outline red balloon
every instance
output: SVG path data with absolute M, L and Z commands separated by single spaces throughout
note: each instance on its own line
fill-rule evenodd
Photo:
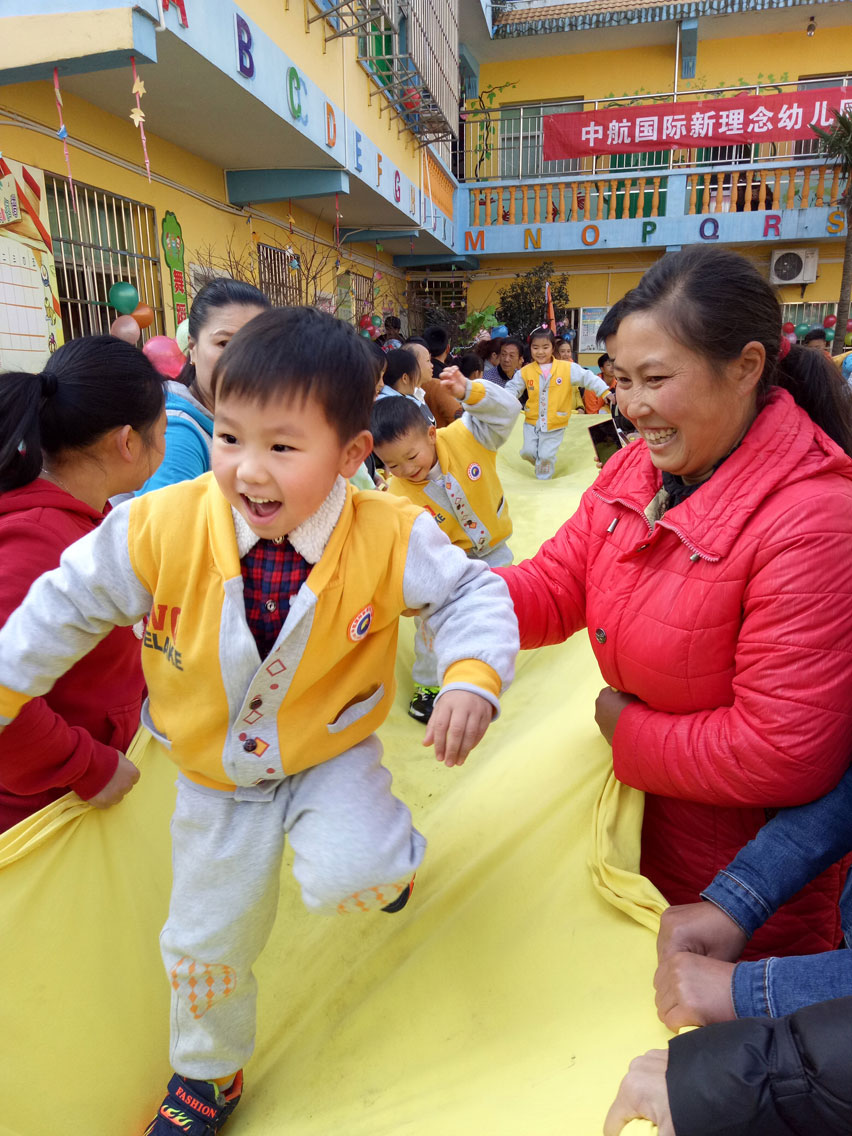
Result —
M 135 344 L 138 340 L 141 334 L 141 328 L 131 315 L 124 315 L 117 317 L 110 327 L 110 334 L 130 344 Z
M 834 328 L 837 323 L 837 317 L 834 315 L 829 315 L 824 318 L 823 325 L 826 328 Z
M 359 327 L 362 329 L 366 329 L 370 327 L 372 322 L 372 317 L 368 314 L 363 315 L 359 322 Z
M 846 327 L 847 332 L 852 332 L 852 319 L 848 319 Z
M 782 325 L 782 332 L 788 335 L 795 332 L 795 324 L 789 321 Z
M 186 363 L 186 359 L 175 340 L 166 336 L 154 336 L 147 341 L 142 349 L 144 354 L 160 374 L 172 379 L 178 376 Z

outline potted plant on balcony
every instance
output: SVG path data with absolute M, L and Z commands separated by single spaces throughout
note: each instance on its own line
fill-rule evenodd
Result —
M 841 113 L 834 111 L 835 124 L 827 129 L 811 127 L 820 140 L 820 151 L 826 158 L 829 165 L 839 166 L 841 177 L 839 197 L 832 204 L 843 210 L 846 218 L 846 234 L 841 282 L 836 315 L 839 332 L 833 341 L 833 353 L 838 354 L 845 350 L 844 333 L 849 318 L 850 298 L 852 291 L 852 112 Z

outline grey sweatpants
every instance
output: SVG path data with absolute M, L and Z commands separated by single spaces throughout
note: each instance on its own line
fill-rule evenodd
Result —
M 525 422 L 523 426 L 523 443 L 520 456 L 534 465 L 537 478 L 543 480 L 550 479 L 553 475 L 557 453 L 564 437 L 564 428 L 547 431 L 540 430 L 537 425 L 531 424 Z
M 410 810 L 391 793 L 391 774 L 381 763 L 382 747 L 374 735 L 337 757 L 284 780 L 224 793 L 179 778 L 176 809 L 172 820 L 173 884 L 169 915 L 159 941 L 171 987 L 171 1063 L 177 1073 L 196 1080 L 226 1077 L 241 1068 L 254 1051 L 256 984 L 252 969 L 271 932 L 277 908 L 280 871 L 285 836 L 289 837 L 294 856 L 293 871 L 308 909 L 326 913 L 377 910 L 397 898 L 423 859 L 426 841 L 412 826 Z

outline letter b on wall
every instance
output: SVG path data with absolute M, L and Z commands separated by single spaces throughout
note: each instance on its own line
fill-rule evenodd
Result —
M 252 37 L 250 28 L 246 20 L 237 13 L 236 19 L 237 53 L 238 70 L 241 75 L 248 79 L 253 78 L 255 69 L 252 52 Z

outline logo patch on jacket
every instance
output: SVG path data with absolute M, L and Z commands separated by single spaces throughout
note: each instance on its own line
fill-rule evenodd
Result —
M 563 380 L 561 376 L 557 376 L 556 379 L 556 385 L 561 385 L 563 381 Z
M 479 480 L 482 472 L 479 464 L 474 462 L 467 467 L 467 475 L 470 480 L 475 482 Z
M 352 642 L 357 642 L 364 638 L 368 632 L 373 618 L 374 610 L 372 605 L 368 605 L 351 620 L 348 630 L 348 636 Z

